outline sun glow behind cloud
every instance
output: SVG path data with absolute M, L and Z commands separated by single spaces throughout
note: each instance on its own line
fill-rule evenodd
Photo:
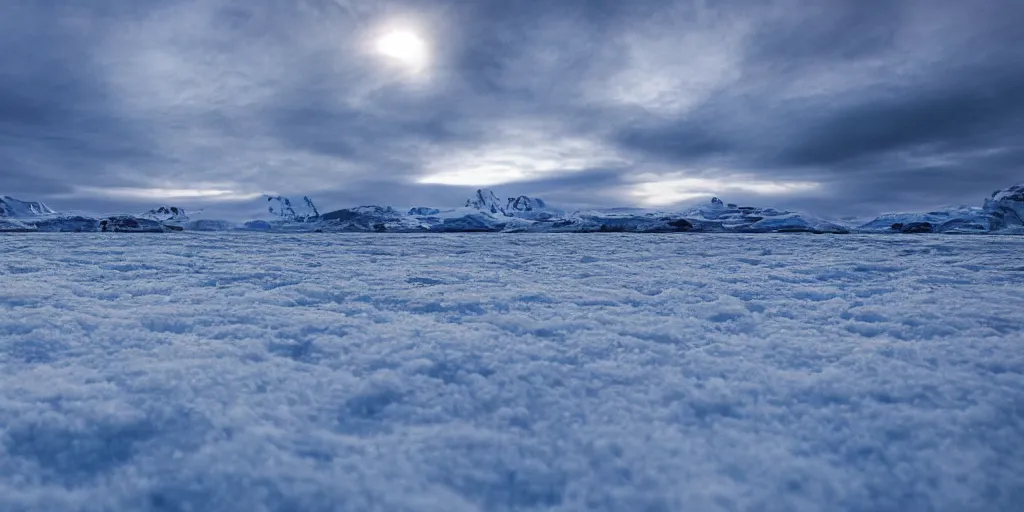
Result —
M 738 193 L 779 196 L 811 191 L 820 187 L 819 183 L 811 182 L 759 180 L 748 176 L 735 175 L 724 178 L 677 178 L 646 175 L 638 178 L 640 182 L 632 186 L 629 195 L 647 206 L 663 206 L 701 198 Z
M 591 139 L 574 137 L 556 138 L 548 136 L 550 132 L 541 127 L 533 128 L 528 124 L 504 129 L 500 140 L 477 147 L 434 156 L 427 166 L 427 174 L 417 179 L 417 183 L 459 186 L 492 186 L 548 178 L 555 176 L 581 172 L 592 169 L 618 167 L 627 164 L 614 152 Z
M 107 197 L 123 199 L 168 200 L 195 199 L 244 200 L 259 198 L 263 195 L 259 193 L 245 193 L 227 189 L 215 188 L 180 189 L 172 188 L 152 188 L 118 187 L 103 188 L 93 187 L 76 187 L 72 196 L 101 197 Z
M 380 54 L 402 64 L 410 70 L 414 72 L 422 71 L 429 63 L 429 51 L 426 43 L 416 32 L 402 28 L 391 28 L 380 35 L 376 41 L 375 50 Z

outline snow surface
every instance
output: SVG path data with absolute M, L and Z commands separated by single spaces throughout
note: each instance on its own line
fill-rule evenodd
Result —
M 39 234 L 0 236 L 0 510 L 403 511 L 541 510 L 653 511 L 913 511 L 1020 510 L 1024 493 L 1024 239 L 1011 237 L 934 237 L 747 235 L 270 235 L 254 233 L 225 235 Z

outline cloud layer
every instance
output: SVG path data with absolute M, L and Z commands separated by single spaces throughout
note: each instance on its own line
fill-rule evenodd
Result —
M 993 190 L 1024 179 L 1024 34 L 1024 7 L 1009 0 L 969 3 L 940 0 L 830 2 L 582 1 L 385 2 L 354 0 L 114 0 L 61 2 L 14 0 L 0 17 L 0 107 L 0 192 L 47 200 L 67 207 L 166 202 L 245 201 L 258 193 L 310 194 L 332 203 L 454 204 L 473 186 L 492 186 L 575 205 L 630 204 L 666 205 L 712 193 L 739 200 L 850 214 L 978 201 Z M 426 42 L 427 65 L 415 70 L 375 52 L 380 35 L 396 30 L 414 32 Z

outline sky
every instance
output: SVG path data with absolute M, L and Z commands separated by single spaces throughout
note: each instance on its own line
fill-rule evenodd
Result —
M 836 0 L 692 1 L 531 0 L 4 0 L 0 14 L 0 195 L 43 201 L 59 209 L 145 209 L 164 204 L 203 208 L 261 209 L 260 194 L 310 195 L 325 209 L 366 204 L 458 206 L 478 187 L 491 187 L 501 195 L 535 195 L 559 205 L 675 207 L 719 196 L 728 201 L 838 215 L 856 215 L 980 202 L 995 190 L 1024 181 L 1024 3 L 1014 0 Z

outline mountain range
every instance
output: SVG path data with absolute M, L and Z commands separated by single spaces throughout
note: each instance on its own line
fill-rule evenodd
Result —
M 715 233 L 764 233 L 797 232 L 842 234 L 851 233 L 895 233 L 1024 234 L 1024 187 L 1023 183 L 993 193 L 981 206 L 962 206 L 927 212 L 887 213 L 865 224 L 856 225 L 771 207 L 740 206 L 713 198 L 708 204 L 679 211 L 664 211 L 633 208 L 608 208 L 568 212 L 551 206 L 542 199 L 524 196 L 502 198 L 490 189 L 480 189 L 459 208 L 416 207 L 403 212 L 389 206 L 361 206 L 322 213 L 309 196 L 298 202 L 282 196 L 266 196 L 262 199 L 268 204 L 266 218 L 239 223 L 213 219 L 192 219 L 182 207 L 161 206 L 142 213 L 95 217 L 57 212 L 40 202 L 24 201 L 7 196 L 0 197 L 0 232 L 121 232 L 154 233 L 186 231 L 337 232 L 447 233 L 460 232 L 627 232 L 650 233 L 692 232 Z

